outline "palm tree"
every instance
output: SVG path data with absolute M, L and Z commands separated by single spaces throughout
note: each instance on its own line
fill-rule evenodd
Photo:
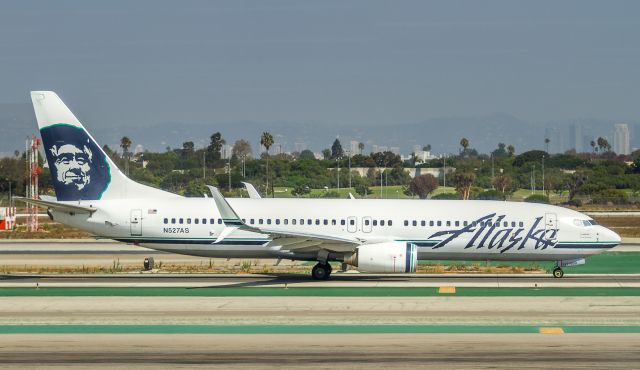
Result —
M 463 137 L 460 141 L 460 145 L 461 145 L 463 149 L 462 153 L 466 155 L 467 149 L 469 146 L 469 141 L 468 139 Z
M 545 150 L 548 154 L 549 150 L 549 146 L 550 140 L 549 138 L 545 138 L 544 140 L 545 144 Z
M 267 161 L 266 182 L 266 195 L 268 195 L 269 183 L 269 148 L 273 145 L 274 141 L 272 134 L 268 132 L 263 132 L 260 141 L 261 145 L 265 147 L 267 153 L 266 157 Z
M 358 143 L 359 154 L 362 155 L 364 150 L 365 144 L 361 142 Z
M 123 150 L 123 157 L 125 160 L 125 172 L 128 176 L 129 172 L 129 163 L 128 158 L 129 154 L 128 150 L 132 144 L 132 141 L 126 136 L 125 136 L 121 138 L 120 142 L 120 146 Z
M 507 152 L 510 157 L 512 157 L 515 153 L 515 147 L 513 145 L 509 145 L 508 147 L 507 145 Z

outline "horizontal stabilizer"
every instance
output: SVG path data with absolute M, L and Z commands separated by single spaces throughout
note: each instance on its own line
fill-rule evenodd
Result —
M 83 206 L 65 203 L 63 203 L 45 200 L 33 199 L 21 197 L 14 197 L 14 199 L 24 202 L 28 204 L 36 205 L 45 207 L 49 208 L 63 212 L 72 213 L 92 213 L 98 210 L 96 208 Z

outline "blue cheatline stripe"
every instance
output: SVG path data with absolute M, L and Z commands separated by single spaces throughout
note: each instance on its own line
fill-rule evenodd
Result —
M 613 248 L 619 244 L 615 243 L 598 243 L 592 242 L 588 243 L 578 243 L 572 242 L 570 243 L 560 243 L 556 244 L 555 248 L 568 249 L 609 249 Z

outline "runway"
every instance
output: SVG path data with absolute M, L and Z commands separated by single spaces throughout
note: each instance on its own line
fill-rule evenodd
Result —
M 288 368 L 312 367 L 349 369 L 385 366 L 396 368 L 434 367 L 448 369 L 561 367 L 566 368 L 639 368 L 640 362 L 640 274 L 566 274 L 563 279 L 555 279 L 548 274 L 490 274 L 468 273 L 378 275 L 336 271 L 328 281 L 314 281 L 305 273 L 191 273 L 141 272 L 92 273 L 7 273 L 0 276 L 0 358 L 3 367 L 28 368 L 43 366 L 65 368 L 72 366 L 107 368 L 153 367 Z M 124 263 L 139 264 L 142 257 L 150 255 L 179 264 L 202 264 L 202 258 L 155 253 L 138 247 L 105 241 L 81 242 L 36 242 L 0 243 L 0 258 L 13 264 L 67 264 L 75 267 L 87 262 L 110 264 L 117 257 Z M 454 294 L 440 293 L 440 288 L 457 288 Z M 300 265 L 300 271 L 309 270 L 307 265 Z M 217 266 L 227 262 L 215 260 Z
M 563 279 L 557 279 L 547 274 L 404 274 L 393 275 L 348 273 L 334 273 L 329 280 L 317 281 L 304 274 L 172 274 L 150 273 L 108 274 L 10 274 L 0 275 L 0 287 L 43 287 L 213 287 L 263 287 L 284 288 L 303 287 L 307 288 L 320 287 L 389 287 L 440 287 L 444 286 L 463 287 L 492 287 L 497 288 L 518 287 L 529 288 L 560 287 L 615 287 L 636 288 L 640 287 L 640 274 L 567 274 Z

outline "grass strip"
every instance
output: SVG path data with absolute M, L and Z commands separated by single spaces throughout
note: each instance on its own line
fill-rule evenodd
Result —
M 187 288 L 181 287 L 82 287 L 0 288 L 0 297 L 19 297 L 24 296 L 45 297 L 64 296 L 62 297 L 105 296 L 165 297 L 174 296 L 217 297 L 271 297 L 275 296 L 290 297 L 414 297 L 429 296 L 444 296 L 439 294 L 437 287 L 315 287 L 286 288 L 272 287 L 222 287 Z M 510 288 L 458 287 L 455 294 L 447 294 L 446 297 L 465 296 L 473 297 L 532 296 L 640 296 L 640 288 L 629 287 L 611 288 L 594 287 L 590 288 L 557 287 L 549 288 Z

